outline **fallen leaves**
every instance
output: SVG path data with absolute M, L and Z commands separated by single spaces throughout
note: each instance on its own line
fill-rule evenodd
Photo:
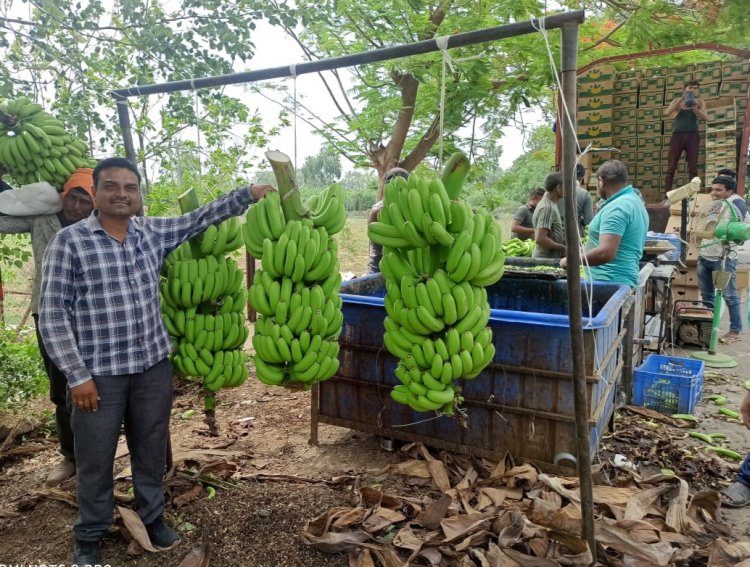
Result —
M 547 567 L 560 565 L 581 566 L 591 564 L 591 555 L 583 536 L 578 479 L 542 474 L 529 464 L 515 465 L 509 457 L 497 464 L 444 452 L 437 459 L 419 444 L 405 447 L 406 460 L 389 468 L 394 485 L 405 487 L 398 494 L 371 487 L 354 487 L 351 507 L 335 507 L 305 525 L 303 541 L 325 552 L 348 552 L 350 567 L 429 565 L 448 567 Z M 618 470 L 617 486 L 601 484 L 594 485 L 595 535 L 605 564 L 664 566 L 696 559 L 713 567 L 733 565 L 750 557 L 750 545 L 715 538 L 727 529 L 719 521 L 720 504 L 717 493 L 708 490 L 691 496 L 686 481 L 674 475 L 652 474 L 647 481 L 635 471 Z

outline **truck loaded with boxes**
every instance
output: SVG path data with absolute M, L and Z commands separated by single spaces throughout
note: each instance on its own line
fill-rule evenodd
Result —
M 595 188 L 595 174 L 599 165 L 608 159 L 620 159 L 628 166 L 633 185 L 640 189 L 646 203 L 658 203 L 664 200 L 669 141 L 671 136 L 672 120 L 664 114 L 671 101 L 682 96 L 687 82 L 694 80 L 700 81 L 699 96 L 706 101 L 708 120 L 698 122 L 701 139 L 698 163 L 698 174 L 705 185 L 709 184 L 718 169 L 727 168 L 743 172 L 746 161 L 747 141 L 742 139 L 745 126 L 750 75 L 750 60 L 746 57 L 671 66 L 646 66 L 650 53 L 610 58 L 590 64 L 578 71 L 577 135 L 582 149 L 590 144 L 594 150 L 590 159 L 589 186 Z M 679 187 L 689 181 L 686 159 L 682 154 L 672 187 Z M 631 70 L 622 70 L 616 59 L 628 65 Z M 742 179 L 740 193 L 744 193 L 744 179 Z M 638 64 L 644 68 L 631 68 Z

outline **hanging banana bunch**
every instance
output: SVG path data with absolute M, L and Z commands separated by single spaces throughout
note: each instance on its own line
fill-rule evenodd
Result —
M 244 383 L 248 376 L 247 357 L 242 349 L 250 333 L 245 324 L 247 298 L 244 283 L 244 273 L 239 269 L 235 260 L 225 256 L 242 245 L 242 233 L 239 219 L 235 217 L 207 229 L 200 238 L 199 246 L 185 243 L 167 257 L 162 271 L 167 277 L 161 282 L 162 312 L 167 330 L 176 342 L 176 349 L 172 357 L 173 366 L 182 376 L 200 381 L 209 392 L 215 392 L 221 388 L 236 387 Z
M 493 359 L 495 352 L 491 330 L 487 327 L 490 311 L 485 287 L 497 282 L 503 274 L 505 256 L 503 252 L 499 227 L 493 217 L 483 208 L 476 212 L 457 198 L 469 169 L 468 158 L 458 152 L 447 162 L 442 180 L 411 175 L 408 180 L 396 176 L 384 189 L 384 204 L 377 221 L 368 226 L 370 240 L 385 247 L 380 266 L 386 285 L 385 307 L 386 311 L 384 343 L 389 352 L 400 359 L 394 374 L 400 382 L 390 393 L 394 400 L 421 412 L 440 410 L 449 415 L 462 400 L 456 380 L 475 378 Z
M 0 162 L 11 176 L 21 185 L 44 181 L 61 188 L 76 169 L 95 167 L 96 161 L 89 158 L 87 145 L 81 140 L 67 133 L 62 122 L 42 109 L 41 105 L 33 102 L 24 95 L 17 98 L 0 104 Z
M 269 152 L 280 192 L 269 194 L 249 209 L 244 227 L 245 246 L 252 256 L 261 259 L 262 268 L 256 271 L 254 282 L 249 293 L 249 301 L 258 314 L 253 341 L 257 378 L 266 385 L 299 385 L 305 387 L 330 378 L 338 369 L 339 335 L 343 324 L 342 301 L 338 294 L 341 286 L 341 278 L 337 244 L 331 237 L 343 228 L 346 220 L 342 190 L 335 184 L 303 205 L 298 196 L 289 158 L 277 152 Z

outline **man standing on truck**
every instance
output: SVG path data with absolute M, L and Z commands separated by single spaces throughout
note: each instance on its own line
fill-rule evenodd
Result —
M 531 191 L 527 202 L 516 210 L 512 217 L 511 236 L 520 240 L 534 239 L 535 230 L 533 223 L 533 213 L 546 192 L 541 188 L 536 188 Z
M 545 180 L 545 195 L 533 213 L 533 223 L 535 230 L 535 238 L 536 246 L 531 257 L 540 258 L 554 259 L 563 257 L 566 251 L 564 226 L 556 203 L 563 197 L 563 178 L 561 173 L 557 172 L 548 175 Z
M 707 120 L 705 101 L 699 98 L 699 82 L 694 80 L 687 83 L 682 97 L 673 100 L 667 108 L 665 113 L 667 117 L 674 119 L 672 133 L 669 144 L 667 172 L 664 185 L 662 189 L 663 195 L 666 199 L 666 192 L 671 191 L 675 173 L 682 153 L 685 152 L 688 165 L 688 180 L 698 176 L 697 170 L 700 139 L 698 120 Z
M 639 283 L 639 262 L 642 256 L 648 228 L 648 215 L 642 200 L 628 181 L 627 167 L 619 160 L 609 160 L 600 166 L 597 172 L 597 190 L 600 197 L 605 201 L 589 227 L 589 244 L 581 263 L 588 266 L 589 278 L 595 281 L 607 281 L 637 287 Z M 565 257 L 560 263 L 561 268 L 566 268 L 567 262 Z

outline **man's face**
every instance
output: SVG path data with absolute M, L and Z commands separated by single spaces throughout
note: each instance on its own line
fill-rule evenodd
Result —
M 541 200 L 542 197 L 537 195 L 533 195 L 528 202 L 528 204 L 530 208 L 535 209 L 538 205 Z
M 94 207 L 91 196 L 82 189 L 73 189 L 64 198 L 62 204 L 62 211 L 64 216 L 69 222 L 74 223 L 79 221 L 89 216 Z
M 138 180 L 135 173 L 125 168 L 114 167 L 106 169 L 101 171 L 98 178 L 98 183 L 95 189 L 96 203 L 101 215 L 119 218 L 129 218 L 135 215 L 140 208 L 141 202 Z
M 562 198 L 564 195 L 563 185 L 561 184 L 560 184 L 555 187 L 555 190 L 554 190 L 559 198 Z
M 691 92 L 692 93 L 697 97 L 698 95 L 699 87 L 695 85 L 688 85 L 685 89 L 685 93 Z
M 714 201 L 726 199 L 732 196 L 732 191 L 728 190 L 725 185 L 717 183 L 713 183 L 711 187 L 710 195 Z

